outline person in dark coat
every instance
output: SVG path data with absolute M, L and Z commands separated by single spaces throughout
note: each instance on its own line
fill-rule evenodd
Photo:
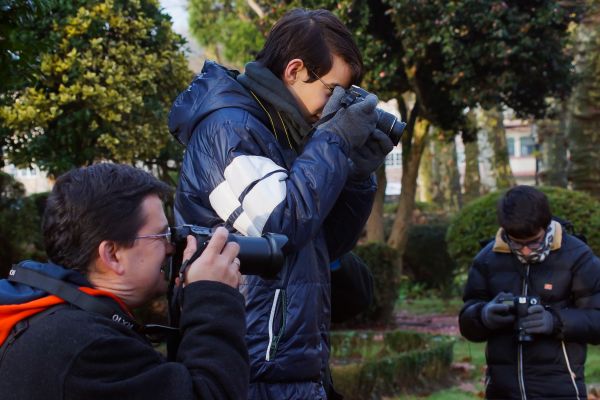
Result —
M 486 399 L 587 399 L 584 377 L 587 343 L 600 344 L 600 261 L 585 243 L 564 231 L 560 223 L 552 219 L 549 203 L 545 195 L 533 187 L 517 186 L 507 191 L 498 204 L 497 214 L 500 227 L 495 238 L 476 257 L 470 269 L 463 297 L 464 304 L 459 316 L 460 331 L 467 340 L 486 343 Z
M 169 193 L 170 188 L 146 172 L 124 165 L 104 163 L 71 171 L 59 177 L 48 199 L 43 219 L 43 234 L 49 263 L 26 261 L 12 267 L 8 279 L 0 280 L 0 397 L 4 400 L 181 399 L 240 399 L 246 396 L 249 377 L 248 353 L 244 340 L 245 330 L 244 301 L 237 288 L 240 277 L 237 243 L 227 243 L 228 231 L 223 228 L 218 229 L 202 254 L 189 267 L 184 276 L 180 326 L 181 340 L 177 353 L 168 356 L 170 361 L 154 349 L 130 311 L 147 303 L 156 296 L 165 294 L 167 286 L 164 274 L 167 258 L 173 251 L 161 197 Z M 189 259 L 197 248 L 194 238 L 189 236 L 183 259 Z
M 257 236 L 270 232 L 287 236 L 284 267 L 274 279 L 264 279 L 259 276 L 245 276 L 241 288 L 246 298 L 247 336 L 251 366 L 249 399 L 325 399 L 323 380 L 329 358 L 330 294 L 330 263 L 353 248 L 370 213 L 376 189 L 373 173 L 394 145 L 386 135 L 375 129 L 377 96 L 369 95 L 344 109 L 341 102 L 349 85 L 359 83 L 363 72 L 361 55 L 348 29 L 329 11 L 296 9 L 283 16 L 272 29 L 255 61 L 247 64 L 243 75 L 212 62 L 205 63 L 202 72 L 175 101 L 169 116 L 169 130 L 186 148 L 175 203 L 177 222 L 212 227 L 221 225 L 245 235 Z

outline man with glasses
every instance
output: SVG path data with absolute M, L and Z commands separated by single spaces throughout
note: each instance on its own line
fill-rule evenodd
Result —
M 565 232 L 560 223 L 553 219 L 547 197 L 535 188 L 527 186 L 517 186 L 507 191 L 498 203 L 497 214 L 500 227 L 494 241 L 488 244 L 476 257 L 470 269 L 463 297 L 464 304 L 459 316 L 461 334 L 470 341 L 487 342 L 486 355 L 487 364 L 486 399 L 582 399 L 587 397 L 584 375 L 587 343 L 600 344 L 600 261 L 585 243 Z
M 238 399 L 246 397 L 249 371 L 247 348 L 244 341 L 245 329 L 244 300 L 237 289 L 240 277 L 237 257 L 239 245 L 227 242 L 228 232 L 223 228 L 218 228 L 203 252 L 189 267 L 184 277 L 183 300 L 181 305 L 180 344 L 176 354 L 169 354 L 168 360 L 154 349 L 145 333 L 151 333 L 149 326 L 141 327 L 132 315 L 133 310 L 166 293 L 165 268 L 173 248 L 161 198 L 170 194 L 171 189 L 148 173 L 125 165 L 103 163 L 70 171 L 58 178 L 47 201 L 42 228 L 49 263 L 25 261 L 12 268 L 8 279 L 0 280 L 0 396 L 3 400 L 126 399 Z M 196 248 L 195 239 L 189 236 L 183 259 L 190 258 Z
M 341 100 L 347 88 L 360 82 L 363 72 L 361 55 L 348 29 L 329 11 L 296 9 L 283 16 L 273 27 L 255 61 L 247 63 L 243 75 L 207 61 L 201 73 L 175 101 L 169 117 L 169 130 L 186 148 L 175 203 L 176 219 L 180 222 L 212 227 L 220 225 L 250 236 L 271 232 L 287 235 L 288 242 L 284 249 L 287 261 L 276 279 L 265 280 L 257 276 L 246 276 L 241 287 L 246 299 L 247 335 L 251 364 L 250 399 L 326 399 L 324 386 L 329 386 L 326 369 L 329 358 L 330 294 L 330 263 L 353 248 L 370 213 L 376 187 L 373 173 L 394 145 L 388 137 L 375 129 L 377 99 L 373 94 L 346 108 L 341 108 Z

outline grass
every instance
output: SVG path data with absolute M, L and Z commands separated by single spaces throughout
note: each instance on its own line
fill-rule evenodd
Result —
M 444 299 L 436 296 L 430 297 L 420 297 L 415 299 L 405 298 L 399 298 L 396 305 L 397 308 L 416 315 L 433 314 L 458 315 L 463 303 L 461 299 L 457 298 Z

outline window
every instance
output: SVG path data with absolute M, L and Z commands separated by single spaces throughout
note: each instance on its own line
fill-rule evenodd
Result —
M 515 154 L 515 138 L 510 137 L 508 138 L 507 139 L 507 143 L 508 155 L 510 156 L 514 156 Z
M 529 136 L 530 137 L 521 137 L 520 140 L 520 144 L 521 156 L 528 156 L 532 154 L 534 152 L 535 148 L 535 142 L 533 137 Z

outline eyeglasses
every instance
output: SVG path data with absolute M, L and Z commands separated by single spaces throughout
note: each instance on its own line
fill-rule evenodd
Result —
M 504 231 L 504 238 L 507 243 L 512 250 L 517 251 L 521 250 L 525 247 L 533 251 L 539 250 L 544 246 L 546 237 L 546 232 L 544 229 L 544 234 L 538 239 L 532 241 L 526 242 L 517 242 L 509 238 L 507 234 Z
M 167 229 L 166 233 L 156 234 L 143 235 L 141 236 L 135 237 L 135 240 L 139 239 L 143 239 L 147 238 L 152 239 L 165 238 L 167 242 L 167 243 L 171 243 L 171 232 L 170 227 L 167 227 Z
M 330 92 L 331 93 L 333 93 L 335 86 L 333 87 L 325 83 L 315 72 L 310 69 L 307 68 L 308 71 L 324 85 Z

